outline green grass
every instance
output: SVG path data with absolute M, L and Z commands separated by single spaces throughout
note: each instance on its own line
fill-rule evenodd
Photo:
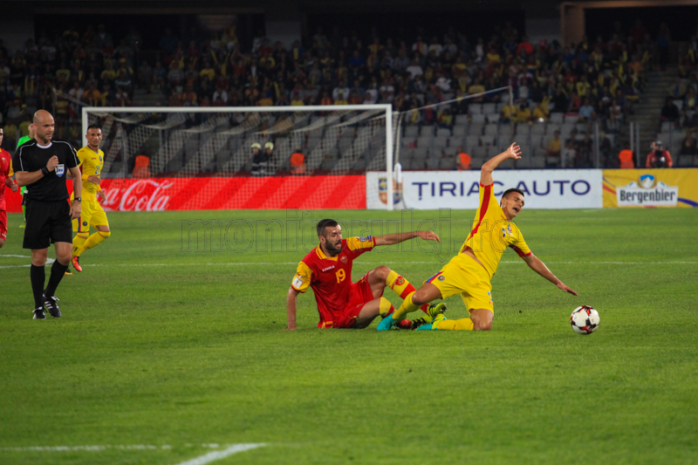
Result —
M 312 233 L 295 249 L 297 235 L 285 231 L 297 219 L 279 211 L 111 213 L 112 238 L 83 256 L 85 272 L 64 278 L 58 291 L 64 318 L 33 321 L 28 267 L 0 268 L 0 464 L 176 464 L 236 443 L 267 443 L 265 447 L 229 456 L 215 464 L 384 463 L 515 463 L 686 464 L 698 461 L 698 343 L 695 305 L 698 292 L 697 209 L 638 209 L 628 210 L 525 211 L 517 221 L 533 251 L 580 297 L 568 296 L 530 270 L 512 252 L 505 255 L 493 282 L 495 320 L 492 332 L 376 332 L 375 323 L 367 330 L 318 330 L 314 298 L 309 294 L 299 297 L 298 332 L 285 332 L 285 298 L 296 264 L 313 244 Z M 467 234 L 474 212 L 455 212 L 441 218 L 440 232 L 449 251 L 391 249 L 364 254 L 354 264 L 354 281 L 378 265 L 387 264 L 417 284 L 439 270 Z M 273 241 L 276 251 L 264 250 L 263 242 L 230 230 L 221 251 L 182 250 L 181 221 L 218 219 L 223 226 L 234 220 L 280 220 Z M 345 220 L 345 234 L 364 235 L 359 220 L 373 220 L 374 235 L 394 230 L 400 212 L 324 211 L 305 218 L 307 232 L 323 216 Z M 20 214 L 9 215 L 9 240 L 0 253 L 0 267 L 28 264 L 28 251 L 21 250 Z M 602 323 L 594 335 L 578 336 L 569 326 L 569 313 L 581 303 L 596 307 Z M 100 451 L 20 451 L 31 446 L 139 445 L 159 446 L 153 451 L 113 447 Z M 467 315 L 458 296 L 448 299 L 450 319 Z M 439 219 L 438 212 L 416 212 L 411 230 L 423 220 Z M 400 300 L 387 289 L 386 296 L 396 305 Z

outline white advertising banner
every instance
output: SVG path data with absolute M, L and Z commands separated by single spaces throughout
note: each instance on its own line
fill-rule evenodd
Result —
M 493 175 L 497 198 L 508 188 L 518 188 L 524 192 L 526 208 L 547 209 L 603 208 L 603 181 L 602 170 L 496 170 Z M 479 200 L 480 171 L 402 171 L 402 182 L 394 184 L 394 197 L 393 201 L 395 209 L 477 209 Z M 387 182 L 385 172 L 368 172 L 366 176 L 367 188 L 367 209 L 385 209 L 387 201 Z

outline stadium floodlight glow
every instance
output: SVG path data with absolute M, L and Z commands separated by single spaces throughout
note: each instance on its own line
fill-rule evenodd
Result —
M 338 174 L 351 171 L 385 170 L 387 179 L 393 179 L 395 129 L 391 104 L 363 104 L 359 105 L 243 107 L 82 107 L 82 129 L 83 141 L 89 125 L 101 120 L 104 137 L 102 148 L 105 152 L 105 172 L 107 176 L 118 153 L 122 153 L 123 177 L 128 176 L 126 164 L 148 144 L 158 147 L 152 159 L 151 169 L 158 173 L 177 171 L 177 175 L 194 176 L 202 167 L 218 176 L 232 175 L 244 171 L 251 158 L 250 143 L 275 139 L 274 158 L 275 166 L 283 166 L 297 146 L 303 145 L 310 170 L 308 175 L 312 176 L 313 171 L 327 171 Z M 393 182 L 387 182 L 387 198 L 393 198 Z M 393 202 L 387 202 L 387 210 L 393 210 Z M 170 163 L 181 158 L 181 166 Z M 186 153 L 186 148 L 191 148 L 192 153 Z

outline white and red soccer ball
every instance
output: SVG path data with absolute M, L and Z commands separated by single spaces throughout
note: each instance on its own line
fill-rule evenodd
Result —
M 579 334 L 584 334 L 582 335 L 590 334 L 597 329 L 600 322 L 600 317 L 597 311 L 593 308 L 589 306 L 580 306 L 573 311 L 570 317 L 571 327 Z

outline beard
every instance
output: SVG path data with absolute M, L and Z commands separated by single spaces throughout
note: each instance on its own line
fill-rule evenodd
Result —
M 334 256 L 334 255 L 338 255 L 341 251 L 342 250 L 342 246 L 341 242 L 339 243 L 337 247 L 335 247 L 335 245 L 328 241 L 326 241 L 325 246 L 325 247 L 330 254 Z

